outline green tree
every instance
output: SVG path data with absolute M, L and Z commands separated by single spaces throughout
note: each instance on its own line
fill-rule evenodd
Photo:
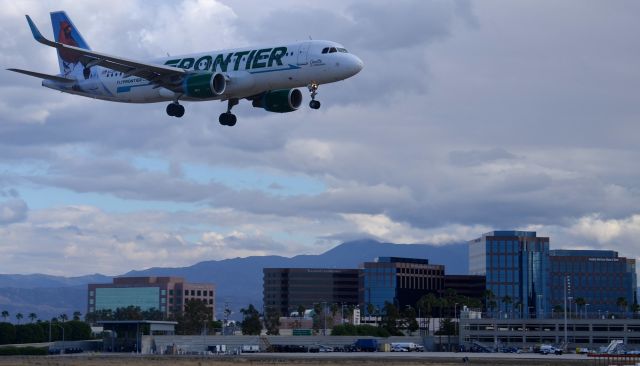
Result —
M 159 321 L 161 320 L 165 320 L 165 313 L 155 308 L 151 308 L 143 311 L 142 310 L 141 315 L 144 320 L 155 320 Z
M 579 315 L 581 313 L 584 308 L 586 304 L 586 300 L 582 297 L 577 297 L 575 300 L 576 305 L 578 308 Z
M 23 325 L 16 325 L 15 330 L 16 343 L 37 343 L 45 341 L 44 333 L 42 328 L 36 324 L 25 324 Z
M 1 313 L 1 315 L 3 319 L 3 321 L 7 322 L 6 321 L 6 320 L 10 315 L 10 314 L 7 310 L 3 310 Z
M 16 330 L 14 325 L 10 323 L 6 322 L 2 322 L 1 324 L 0 322 L 0 344 L 11 344 L 15 343 L 16 337 Z
M 20 323 L 23 318 L 24 317 L 22 313 L 17 313 L 15 316 L 18 324 L 20 324 Z
M 398 328 L 397 324 L 400 317 L 400 312 L 394 304 L 387 302 L 386 301 L 383 310 L 382 327 L 388 331 L 392 335 L 402 335 Z
M 512 298 L 508 295 L 505 295 L 502 299 L 502 303 L 503 303 L 505 307 L 505 312 L 508 314 L 512 314 L 510 313 L 511 307 L 511 305 L 513 302 Z
M 243 315 L 243 319 L 241 327 L 242 333 L 244 335 L 260 335 L 262 329 L 262 325 L 260 319 L 260 315 L 256 308 L 251 304 L 249 304 L 248 308 L 239 310 Z
M 33 312 L 31 312 L 28 316 L 28 317 L 30 320 L 32 324 L 37 318 L 37 314 Z
M 415 310 L 412 306 L 407 305 L 404 310 L 402 315 L 404 319 L 404 324 L 410 336 L 417 330 L 420 328 L 416 319 L 417 315 Z
M 626 312 L 628 303 L 626 298 L 624 297 L 618 297 L 616 303 L 622 314 Z
M 303 318 L 305 314 L 306 309 L 304 305 L 300 304 L 297 309 L 298 317 Z
M 198 334 L 202 333 L 203 329 L 213 318 L 212 311 L 203 300 L 190 299 L 185 302 L 185 308 L 183 313 L 177 316 L 178 324 L 176 328 L 176 331 L 183 335 Z
M 313 330 L 317 332 L 323 327 L 324 321 L 324 315 L 325 317 L 323 305 L 319 303 L 315 303 L 313 308 L 312 325 Z
M 372 303 L 368 303 L 366 307 L 367 312 L 367 316 L 373 316 L 375 311 L 375 307 Z
M 113 314 L 113 320 L 125 321 L 130 320 L 143 320 L 141 308 L 137 306 L 129 306 L 125 307 L 117 308 Z M 62 313 L 61 318 L 64 323 L 63 315 L 67 316 Z
M 265 327 L 267 331 L 267 335 L 279 335 L 280 319 L 280 312 L 276 309 L 272 307 L 268 307 L 265 314 L 264 319 Z
M 59 315 L 59 318 L 63 323 L 67 321 L 68 320 L 68 316 L 64 313 L 63 313 Z
M 421 297 L 418 302 L 417 306 L 421 313 L 421 316 L 427 318 L 427 330 L 430 331 L 430 322 L 433 315 L 433 309 L 437 302 L 436 296 L 432 293 L 428 293 L 428 294 Z
M 495 295 L 492 290 L 488 289 L 487 288 L 484 292 L 485 306 L 486 311 L 492 314 L 493 313 L 493 309 L 495 308 L 497 304 L 495 301 L 496 296 Z
M 81 319 L 81 312 L 79 311 L 74 311 L 73 314 L 73 318 L 71 319 L 78 321 Z
M 332 315 L 333 319 L 334 317 L 334 320 L 337 314 L 340 309 L 339 305 L 336 303 L 332 303 L 330 306 L 330 311 Z

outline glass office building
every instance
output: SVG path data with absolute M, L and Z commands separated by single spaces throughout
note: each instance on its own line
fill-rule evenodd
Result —
M 114 311 L 119 308 L 125 308 L 129 306 L 139 307 L 143 311 L 153 309 L 161 311 L 166 318 L 182 313 L 187 301 L 192 300 L 202 301 L 210 310 L 215 320 L 215 286 L 211 284 L 205 284 L 187 283 L 182 277 L 161 277 L 151 276 L 149 277 L 115 277 L 112 283 L 98 284 L 88 284 L 87 313 L 103 310 L 110 310 Z
M 558 305 L 564 308 L 564 291 L 566 281 L 567 291 L 571 312 L 580 317 L 602 315 L 609 313 L 617 313 L 630 310 L 630 306 L 637 303 L 636 292 L 637 284 L 635 260 L 618 256 L 618 252 L 603 250 L 550 250 L 550 262 L 551 302 L 552 306 Z M 626 306 L 619 302 L 620 297 L 625 300 Z
M 502 318 L 511 317 L 543 317 L 550 311 L 549 304 L 549 286 L 548 282 L 549 262 L 549 237 L 537 237 L 536 232 L 522 231 L 493 231 L 469 242 L 469 270 L 472 275 L 486 275 L 486 288 L 492 292 L 494 296 L 495 306 L 489 306 L 494 315 Z
M 263 268 L 263 302 L 265 310 L 271 308 L 278 310 L 282 316 L 286 316 L 295 311 L 302 305 L 306 310 L 313 309 L 314 304 L 320 303 L 346 305 L 358 305 L 358 293 L 359 273 L 358 269 L 295 268 Z
M 374 262 L 366 262 L 362 264 L 360 279 L 360 292 L 359 299 L 362 309 L 368 314 L 368 304 L 372 304 L 376 312 L 384 308 L 386 302 L 395 304 L 399 309 L 409 305 L 415 308 L 419 298 L 430 292 L 436 294 L 444 288 L 444 265 L 431 265 L 427 259 L 387 257 L 380 257 Z

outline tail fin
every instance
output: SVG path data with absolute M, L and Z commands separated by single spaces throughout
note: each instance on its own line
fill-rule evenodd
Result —
M 55 41 L 65 44 L 85 49 L 90 49 L 90 48 L 78 30 L 64 11 L 50 12 Z M 58 59 L 61 74 L 66 75 L 70 74 L 79 63 L 79 56 L 66 50 L 58 49 Z

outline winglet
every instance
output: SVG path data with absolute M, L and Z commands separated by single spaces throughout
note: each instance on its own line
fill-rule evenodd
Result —
M 40 43 L 51 46 L 55 47 L 55 42 L 53 42 L 45 38 L 38 29 L 35 24 L 32 20 L 29 15 L 25 15 L 32 33 L 34 39 Z

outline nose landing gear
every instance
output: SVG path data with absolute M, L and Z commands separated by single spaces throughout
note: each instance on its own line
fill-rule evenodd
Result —
M 233 106 L 237 105 L 239 101 L 235 98 L 233 98 L 228 100 L 227 112 L 220 114 L 219 119 L 219 124 L 229 126 L 233 126 L 237 123 L 237 119 L 235 115 L 231 113 L 231 108 L 232 110 Z
M 318 93 L 317 91 L 320 85 L 315 82 L 312 82 L 307 86 L 309 91 L 311 94 L 311 99 L 312 99 L 309 104 L 310 108 L 315 109 L 319 109 L 321 105 L 322 104 L 318 101 L 314 99 Z

